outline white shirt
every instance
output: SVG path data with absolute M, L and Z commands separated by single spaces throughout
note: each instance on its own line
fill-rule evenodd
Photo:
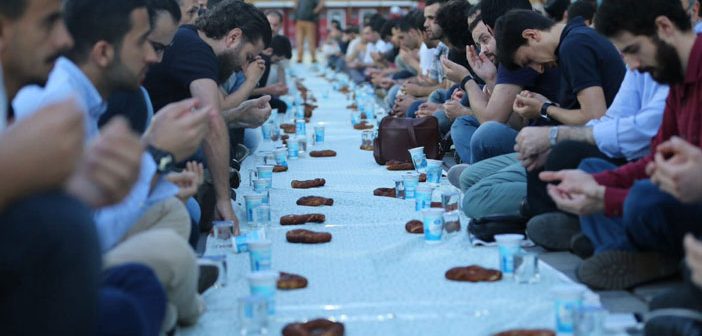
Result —
M 374 62 L 372 57 L 372 53 L 384 53 L 388 51 L 393 47 L 391 43 L 388 43 L 381 39 L 373 44 L 369 44 L 366 49 L 363 60 L 363 63 L 367 65 L 372 65 Z
M 362 43 L 362 41 L 360 37 L 358 37 L 354 39 L 349 43 L 346 54 L 347 57 L 350 57 L 354 51 L 358 48 L 358 45 Z M 360 54 L 359 57 L 360 59 Z
M 4 79 L 2 71 L 2 67 L 0 64 L 0 133 L 5 129 L 7 120 L 7 98 L 5 89 L 4 84 Z

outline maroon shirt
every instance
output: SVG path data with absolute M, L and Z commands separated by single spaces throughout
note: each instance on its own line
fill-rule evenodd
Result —
M 679 136 L 694 145 L 702 148 L 702 35 L 698 35 L 690 55 L 687 69 L 682 83 L 671 86 L 667 99 L 662 124 L 657 134 L 651 141 L 651 154 L 639 160 L 610 171 L 599 173 L 594 175 L 595 180 L 601 185 L 606 186 L 605 197 L 605 214 L 612 217 L 618 217 L 622 216 L 624 201 L 631 187 L 636 180 L 649 178 L 645 171 L 646 165 L 653 160 L 657 146 L 675 136 Z

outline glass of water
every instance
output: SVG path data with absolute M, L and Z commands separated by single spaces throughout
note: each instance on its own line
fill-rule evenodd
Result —
M 240 335 L 244 336 L 253 335 L 262 335 L 267 334 L 268 322 L 268 312 L 267 299 L 261 296 L 252 295 L 250 296 L 242 297 L 238 299 L 239 306 L 238 315 L 240 326 Z
M 221 254 L 219 255 L 208 255 L 201 257 L 216 264 L 219 270 L 219 273 L 217 281 L 213 286 L 215 288 L 221 288 L 226 287 L 227 283 L 228 275 L 228 268 L 226 255 Z

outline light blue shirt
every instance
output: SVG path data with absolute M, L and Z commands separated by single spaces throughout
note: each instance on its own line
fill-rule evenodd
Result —
M 694 29 L 695 33 L 700 34 L 702 33 L 702 21 L 700 21 L 695 24 Z
M 29 116 L 41 107 L 56 101 L 73 97 L 79 106 L 84 110 L 86 118 L 86 143 L 99 135 L 98 122 L 100 117 L 106 110 L 106 103 L 90 80 L 76 65 L 66 58 L 60 58 L 51 73 L 45 87 L 31 86 L 22 89 L 13 101 L 14 112 L 18 119 Z M 141 218 L 149 207 L 175 195 L 178 190 L 176 186 L 160 177 L 155 187 L 151 189 L 151 182 L 156 173 L 156 165 L 150 154 L 145 153 L 142 157 L 139 177 L 129 194 L 121 203 L 112 206 L 100 208 L 95 211 L 94 216 L 101 245 L 103 251 L 107 251 L 116 245 L 133 225 Z
M 637 71 L 627 70 L 616 97 L 604 116 L 598 119 L 590 121 L 587 125 L 593 127 L 593 133 L 595 141 L 600 151 L 613 158 L 623 158 L 632 161 L 647 155 L 650 150 L 650 141 L 657 133 L 661 124 L 669 87 L 658 83 L 647 73 L 641 73 Z
M 0 63 L 0 132 L 4 131 L 6 126 L 7 118 L 7 99 L 4 82 L 2 67 Z

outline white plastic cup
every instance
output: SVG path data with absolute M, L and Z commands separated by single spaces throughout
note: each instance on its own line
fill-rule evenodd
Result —
M 299 144 L 296 140 L 295 138 L 292 138 L 288 140 L 287 145 L 288 159 L 294 160 L 298 159 L 299 155 Z
M 263 194 L 264 196 L 262 203 L 265 204 L 270 204 L 270 180 L 262 179 L 257 179 L 255 180 L 254 181 L 254 190 L 256 193 Z
M 497 242 L 499 251 L 500 268 L 501 272 L 507 277 L 511 277 L 514 272 L 514 255 L 520 251 L 520 242 L 524 239 L 524 235 L 520 234 L 500 234 L 495 236 L 495 241 Z
M 254 240 L 248 242 L 248 245 L 251 271 L 254 272 L 271 270 L 272 266 L 272 242 L 269 240 Z
M 261 240 L 266 239 L 265 229 L 261 228 L 261 229 L 254 230 L 239 236 L 234 237 L 234 246 L 233 253 L 239 253 L 248 252 L 248 241 Z
M 322 125 L 318 125 L 314 127 L 314 139 L 316 144 L 320 144 L 324 143 L 325 139 L 325 127 Z
M 575 312 L 581 308 L 583 299 L 584 288 L 582 285 L 574 284 L 570 284 L 568 285 L 559 285 L 552 288 L 551 291 L 554 296 L 554 310 L 556 322 L 556 332 L 559 334 L 572 334 L 574 330 L 574 322 L 573 317 Z
M 419 182 L 419 175 L 415 172 L 409 172 L 402 175 L 405 194 L 405 199 L 415 199 L 415 194 L 416 188 Z
M 257 194 L 250 194 L 244 196 L 245 200 L 245 205 L 247 217 L 247 221 L 250 223 L 254 223 L 254 212 L 255 208 L 263 204 L 264 195 L 256 193 Z
M 420 211 L 427 208 L 430 208 L 431 202 L 431 198 L 433 189 L 428 185 L 424 183 L 420 183 L 416 188 L 415 193 L 415 210 Z
M 412 162 L 417 172 L 424 172 L 426 169 L 427 162 L 426 160 L 426 156 L 424 152 L 424 147 L 417 147 L 408 150 L 410 154 Z
M 431 208 L 422 210 L 423 226 L 424 232 L 425 242 L 429 244 L 435 244 L 440 242 L 442 237 L 444 220 L 443 219 L 444 210 L 440 208 Z
M 248 282 L 251 295 L 257 295 L 266 298 L 268 305 L 268 315 L 275 315 L 275 297 L 277 285 L 277 281 L 279 277 L 279 272 L 271 271 L 260 271 L 248 274 L 246 278 Z
M 426 160 L 427 164 L 426 169 L 427 179 L 427 183 L 431 183 L 438 184 L 440 183 L 442 168 L 443 162 L 439 160 L 434 160 L 428 159 Z
M 296 127 L 296 133 L 298 136 L 302 136 L 306 135 L 306 124 L 304 119 L 296 119 L 295 123 Z
M 257 165 L 255 170 L 250 170 L 249 175 L 250 180 L 250 184 L 253 185 L 254 180 L 257 179 L 263 179 L 270 180 L 271 187 L 272 185 L 273 169 L 274 167 L 270 165 Z

